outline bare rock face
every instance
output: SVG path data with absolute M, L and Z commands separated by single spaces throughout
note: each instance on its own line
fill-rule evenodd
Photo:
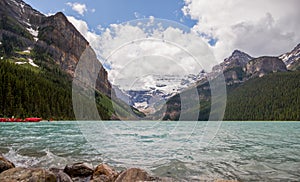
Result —
M 292 51 L 284 54 L 279 57 L 287 66 L 287 69 L 290 70 L 294 71 L 296 70 L 300 70 L 300 44 L 298 44 Z
M 246 75 L 249 77 L 261 77 L 269 73 L 278 72 L 283 72 L 287 71 L 286 65 L 283 62 L 283 61 L 276 57 L 261 57 L 252 60 L 249 62 L 247 64 L 245 68 Z
M 73 180 L 69 177 L 71 176 L 69 176 L 65 173 L 64 173 L 62 169 L 52 168 L 48 171 L 50 171 L 55 174 L 58 182 L 73 182 Z
M 62 69 L 66 71 L 72 75 L 83 51 L 88 47 L 88 43 L 85 39 L 67 19 L 62 13 L 58 13 L 54 15 L 46 18 L 42 23 L 39 29 L 39 40 L 46 42 L 45 48 L 44 50 L 50 54 L 54 59 L 57 64 L 61 65 Z M 41 43 L 40 46 L 44 46 Z
M 16 40 L 19 48 L 24 49 L 30 47 L 34 49 L 36 53 L 42 55 L 44 54 L 50 57 L 49 60 L 41 60 L 51 64 L 56 64 L 73 78 L 74 76 L 74 72 L 83 52 L 90 47 L 88 42 L 70 22 L 69 22 L 64 14 L 60 12 L 48 17 L 33 9 L 32 7 L 21 0 L 0 0 L 0 41 L 5 38 L 6 39 L 10 38 Z M 99 69 L 96 87 L 99 91 L 109 96 L 111 93 L 111 85 L 108 80 L 106 71 L 97 58 L 96 54 L 92 53 L 90 57 L 94 60 L 98 62 Z
M 93 174 L 93 170 L 92 166 L 86 163 L 74 163 L 76 164 L 68 165 L 64 168 L 64 172 L 70 176 L 71 178 L 78 177 L 88 177 L 92 175 Z
M 110 182 L 115 181 L 115 180 L 118 176 L 118 174 L 114 169 L 109 166 L 105 164 L 101 164 L 97 166 L 93 173 L 91 180 L 94 182 L 103 182 L 101 181 Z
M 229 69 L 225 71 L 224 72 L 224 77 L 227 85 L 235 84 L 236 83 L 240 83 L 244 81 L 245 77 L 245 72 L 244 72 L 242 67 L 237 67 Z
M 30 6 L 21 0 L 1 0 L 0 3 L 0 7 L 1 13 L 5 13 L 9 16 L 11 16 L 17 19 L 19 23 L 27 28 L 29 28 L 31 27 L 36 30 L 38 27 L 38 26 L 46 16 L 35 10 Z
M 145 171 L 141 169 L 137 168 L 131 168 L 122 172 L 115 181 L 118 182 L 130 182 L 147 181 L 156 181 L 159 179 L 151 176 Z
M 15 165 L 0 154 L 0 173 L 2 173 L 2 172 L 15 167 Z
M 59 64 L 62 69 L 74 77 L 74 73 L 79 61 L 85 61 L 94 63 L 92 64 L 86 64 L 88 70 L 90 70 L 92 75 L 95 69 L 100 70 L 97 72 L 98 76 L 96 87 L 99 90 L 103 92 L 107 95 L 110 95 L 111 91 L 111 86 L 108 80 L 107 73 L 99 61 L 96 55 L 89 45 L 88 41 L 80 34 L 77 30 L 67 19 L 64 14 L 60 12 L 56 14 L 45 19 L 39 29 L 39 39 L 38 46 L 53 57 L 56 63 Z M 98 63 L 96 69 L 94 66 L 95 63 Z M 88 55 L 88 60 L 86 60 Z
M 229 69 L 236 67 L 241 67 L 245 66 L 248 62 L 249 61 L 253 59 L 251 56 L 241 51 L 237 50 L 235 50 L 230 57 L 227 58 L 223 61 L 225 62 L 220 63 L 220 64 L 213 67 L 213 72 L 221 72 L 226 70 Z
M 25 182 L 39 182 L 43 181 L 52 182 L 56 182 L 57 180 L 55 174 L 52 173 L 52 172 L 42 169 L 36 168 L 32 169 L 20 168 L 12 168 L 1 173 L 0 176 L 0 181 L 3 182 L 16 182 L 20 181 Z

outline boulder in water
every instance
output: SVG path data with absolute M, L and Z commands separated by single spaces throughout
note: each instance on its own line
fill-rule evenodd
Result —
M 12 168 L 10 169 L 5 171 L 0 174 L 0 181 L 3 182 L 15 182 L 19 181 L 30 182 L 39 182 L 43 181 L 52 182 L 56 182 L 57 180 L 55 174 L 54 174 L 51 172 L 43 169 L 37 168 L 28 169 L 26 168 Z
M 55 174 L 58 182 L 73 182 L 73 181 L 70 177 L 69 175 L 62 171 L 64 170 L 56 168 L 52 168 L 48 170 Z
M 15 165 L 0 154 L 0 173 L 2 173 L 4 171 L 15 167 Z
M 93 172 L 93 168 L 92 165 L 85 163 L 74 163 L 76 164 L 68 165 L 64 168 L 64 172 L 70 176 L 71 178 L 78 177 L 87 177 L 92 176 Z
M 159 178 L 154 177 L 150 176 L 147 172 L 141 169 L 137 168 L 131 168 L 124 171 L 119 175 L 115 181 L 118 182 L 128 182 L 145 181 L 159 181 Z
M 99 164 L 94 171 L 92 176 L 91 179 L 94 182 L 109 182 L 113 181 L 117 178 L 118 174 L 114 169 L 109 166 L 105 164 Z

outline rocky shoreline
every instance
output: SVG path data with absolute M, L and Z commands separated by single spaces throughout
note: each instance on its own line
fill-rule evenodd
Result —
M 161 178 L 152 176 L 144 170 L 137 168 L 131 168 L 118 172 L 113 168 L 106 164 L 100 164 L 95 168 L 91 165 L 87 163 L 81 163 L 67 164 L 64 169 L 54 168 L 47 169 L 39 168 L 31 168 L 17 167 L 10 161 L 0 154 L 0 181 L 3 182 L 67 182 L 124 182 L 147 181 L 170 182 L 175 180 L 167 178 Z

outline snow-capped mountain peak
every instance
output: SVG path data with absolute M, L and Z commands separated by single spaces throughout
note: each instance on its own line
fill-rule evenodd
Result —
M 213 67 L 213 72 L 217 73 L 222 72 L 227 69 L 239 66 L 243 66 L 247 64 L 249 61 L 253 59 L 253 57 L 244 52 L 243 52 L 239 50 L 235 50 L 228 58 L 224 59 L 224 62 L 220 63 L 220 64 Z
M 295 69 L 300 66 L 300 44 L 298 44 L 292 51 L 284 54 L 278 57 L 286 64 L 286 65 L 289 70 L 291 70 Z

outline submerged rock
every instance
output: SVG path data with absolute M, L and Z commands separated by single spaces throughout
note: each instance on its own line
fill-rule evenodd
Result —
M 70 176 L 71 178 L 78 177 L 87 177 L 92 176 L 93 172 L 93 168 L 92 165 L 85 163 L 74 163 L 76 164 L 68 165 L 64 168 L 64 172 Z
M 124 171 L 119 175 L 115 181 L 118 182 L 129 182 L 146 181 L 159 181 L 159 178 L 156 178 L 151 176 L 145 171 L 141 169 L 137 168 L 131 168 Z
M 3 182 L 15 182 L 19 181 L 26 182 L 56 182 L 57 180 L 56 175 L 51 172 L 43 169 L 37 168 L 28 169 L 26 168 L 12 168 L 1 173 L 0 176 L 0 181 Z
M 0 154 L 0 173 L 2 173 L 2 172 L 15 167 L 15 165 Z

